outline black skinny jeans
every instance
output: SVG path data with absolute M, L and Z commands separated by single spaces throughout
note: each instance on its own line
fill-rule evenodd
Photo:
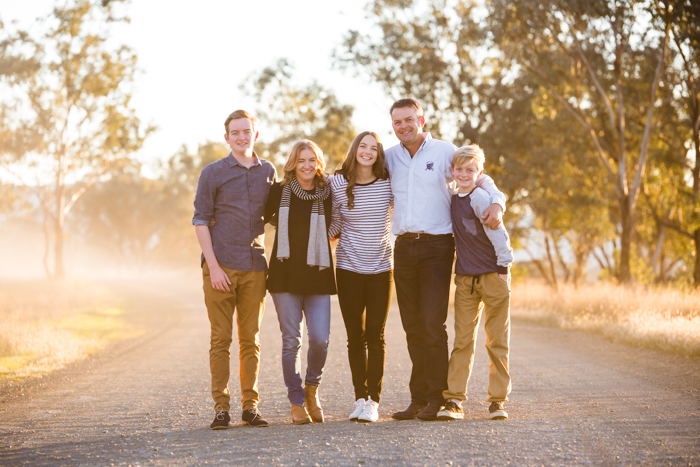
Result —
M 448 356 L 448 339 L 446 328 L 450 285 L 455 252 L 454 238 L 449 235 L 413 239 L 397 238 L 395 250 L 395 275 L 397 296 L 402 323 L 406 333 L 408 350 L 412 363 L 412 371 L 409 385 L 412 401 L 421 404 L 429 402 L 444 403 L 442 392 L 447 386 Z
M 348 337 L 348 355 L 355 393 L 355 399 L 371 397 L 373 401 L 379 403 L 382 387 L 385 362 L 385 328 L 391 297 L 393 276 L 392 271 L 375 274 L 361 274 L 337 268 L 336 273 L 338 298 Z

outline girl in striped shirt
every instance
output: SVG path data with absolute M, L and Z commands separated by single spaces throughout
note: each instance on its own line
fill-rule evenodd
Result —
M 393 277 L 393 263 L 390 222 L 390 211 L 393 205 L 389 176 L 385 166 L 385 156 L 379 137 L 375 132 L 366 131 L 359 134 L 353 142 L 342 165 L 331 181 L 332 199 L 332 222 L 328 232 L 331 238 L 340 238 L 336 250 L 336 273 L 338 298 L 348 337 L 348 354 L 356 400 L 350 419 L 372 423 L 378 419 L 378 407 L 382 387 L 385 359 L 385 346 L 384 331 L 390 303 Z

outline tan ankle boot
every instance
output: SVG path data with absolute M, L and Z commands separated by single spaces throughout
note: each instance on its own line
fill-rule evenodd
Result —
M 307 411 L 306 407 L 303 406 L 299 406 L 292 404 L 291 409 L 291 413 L 293 424 L 298 425 L 309 424 L 313 422 Z
M 318 423 L 324 423 L 324 418 L 323 411 L 320 405 L 320 402 L 318 396 L 318 386 L 306 385 L 305 388 L 305 400 L 306 406 L 313 422 Z

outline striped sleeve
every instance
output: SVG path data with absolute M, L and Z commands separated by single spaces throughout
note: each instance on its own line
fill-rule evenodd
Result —
M 390 181 L 380 179 L 365 185 L 357 185 L 353 188 L 354 202 L 354 209 L 348 209 L 347 190 L 347 182 L 343 176 L 336 176 L 331 185 L 333 192 L 333 202 L 339 225 L 340 237 L 336 251 L 336 267 L 362 274 L 376 274 L 393 269 L 393 251 L 391 237 L 390 217 L 392 200 Z

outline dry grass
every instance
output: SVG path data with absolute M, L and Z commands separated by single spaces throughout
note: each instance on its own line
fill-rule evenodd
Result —
M 134 336 L 141 332 L 140 328 L 130 324 L 127 319 L 127 313 L 116 294 L 103 285 L 81 282 L 68 282 L 57 284 L 46 281 L 5 281 L 0 283 L 0 378 L 19 378 L 41 374 L 45 374 L 100 350 L 110 342 Z
M 638 346 L 648 347 L 663 351 L 700 359 L 700 294 L 666 289 L 649 289 L 602 284 L 581 286 L 577 289 L 566 287 L 557 292 L 542 284 L 528 281 L 514 286 L 512 296 L 512 317 L 559 327 L 563 329 L 575 329 L 599 333 L 616 341 Z

